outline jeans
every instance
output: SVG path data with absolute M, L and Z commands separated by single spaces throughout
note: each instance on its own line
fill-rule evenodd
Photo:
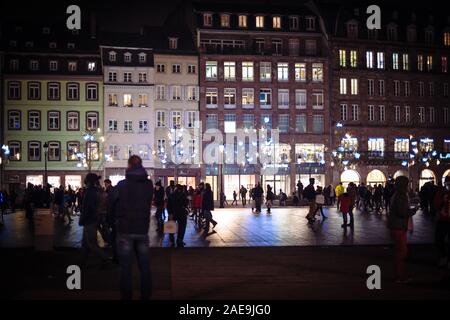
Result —
M 165 217 L 164 212 L 164 207 L 162 204 L 161 206 L 157 206 L 157 209 L 155 214 L 157 221 L 157 227 L 159 232 L 162 233 L 164 228 L 164 221 Z
M 121 300 L 132 300 L 132 264 L 134 253 L 137 257 L 137 260 L 140 273 L 141 286 L 140 288 L 142 300 L 148 300 L 151 296 L 151 290 L 152 286 L 150 265 L 149 248 L 149 240 L 147 234 L 117 234 L 117 243 L 120 267 L 121 268 L 120 277 L 120 282 Z
M 206 232 L 204 233 L 209 233 L 210 225 L 211 223 L 215 224 L 217 223 L 213 218 L 212 214 L 210 210 L 204 210 L 204 214 L 206 222 L 204 231 Z
M 391 231 L 392 237 L 394 241 L 394 266 L 395 276 L 396 280 L 406 280 L 405 271 L 405 261 L 407 254 L 407 232 L 408 231 L 404 230 L 395 229 Z
M 90 253 L 92 253 L 98 257 L 103 261 L 107 259 L 107 255 L 99 246 L 97 240 L 97 224 L 95 223 L 93 224 L 88 224 L 83 227 L 82 248 L 82 253 L 83 263 L 87 263 L 86 262 Z
M 255 207 L 257 212 L 261 212 L 262 198 L 255 198 Z

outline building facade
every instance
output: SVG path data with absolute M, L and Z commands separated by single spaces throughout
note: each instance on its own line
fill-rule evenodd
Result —
M 334 131 L 330 159 L 334 163 L 333 181 L 364 183 L 370 184 L 385 183 L 388 178 L 400 175 L 409 176 L 413 187 L 421 186 L 428 181 L 437 182 L 450 173 L 449 157 L 450 145 L 449 87 L 448 60 L 450 56 L 450 33 L 448 16 L 412 8 L 407 10 L 391 7 L 382 7 L 382 28 L 378 30 L 367 30 L 365 7 L 340 6 L 338 13 L 329 23 L 330 51 L 330 69 L 332 73 L 332 127 Z
M 102 71 L 98 49 L 94 37 L 69 31 L 63 35 L 50 27 L 28 27 L 20 25 L 11 25 L 3 37 L 4 63 L 3 85 L 4 89 L 3 106 L 3 118 L 4 142 L 8 147 L 9 154 L 3 158 L 3 183 L 6 189 L 24 189 L 27 182 L 42 186 L 46 179 L 53 187 L 61 185 L 77 188 L 81 186 L 87 168 L 97 172 L 101 166 L 101 142 L 99 138 L 103 114 Z M 86 133 L 95 133 L 91 139 L 85 141 Z M 47 173 L 44 169 L 47 162 Z
M 312 176 L 323 187 L 327 181 L 325 154 L 330 143 L 329 120 L 329 104 L 328 55 L 326 42 L 319 24 L 318 16 L 306 7 L 301 5 L 294 8 L 272 7 L 245 11 L 243 7 L 198 5 L 195 9 L 196 21 L 196 32 L 200 57 L 200 115 L 204 131 L 217 130 L 231 136 L 242 128 L 245 133 L 254 132 L 265 136 L 266 141 L 236 141 L 230 149 L 228 145 L 224 148 L 225 164 L 207 164 L 203 166 L 203 176 L 217 191 L 221 185 L 227 198 L 231 198 L 233 191 L 238 191 L 241 185 L 251 189 L 258 181 L 265 185 L 270 184 L 277 193 L 281 190 L 289 194 L 295 190 L 298 179 L 305 185 Z M 252 145 L 258 147 L 259 156 L 265 152 L 267 161 L 255 163 L 253 155 L 247 156 Z M 234 155 L 242 148 L 247 157 L 237 162 Z M 278 139 L 274 129 L 278 129 Z
M 114 185 L 119 181 L 125 178 L 125 171 L 127 167 L 127 161 L 130 156 L 135 154 L 140 156 L 143 160 L 143 164 L 146 169 L 151 169 L 154 165 L 154 152 L 153 148 L 154 134 L 154 58 L 152 49 L 116 46 L 101 44 L 101 51 L 104 73 L 104 112 L 105 142 L 105 153 L 108 159 L 104 164 L 104 176 L 110 179 Z

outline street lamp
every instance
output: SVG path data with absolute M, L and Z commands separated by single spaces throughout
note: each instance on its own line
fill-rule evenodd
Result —
M 45 142 L 43 146 L 44 152 L 44 185 L 44 189 L 47 188 L 48 183 L 47 168 L 47 162 L 48 152 L 49 146 L 47 142 Z

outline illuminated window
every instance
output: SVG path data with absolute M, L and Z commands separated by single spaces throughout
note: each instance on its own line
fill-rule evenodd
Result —
M 264 16 L 256 16 L 256 27 L 259 28 L 264 28 Z

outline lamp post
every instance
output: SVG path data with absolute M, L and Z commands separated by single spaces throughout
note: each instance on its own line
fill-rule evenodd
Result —
M 43 185 L 44 183 L 44 189 L 47 188 L 48 182 L 47 168 L 47 164 L 48 150 L 49 146 L 47 142 L 45 142 L 43 146 L 44 152 L 44 180 Z

